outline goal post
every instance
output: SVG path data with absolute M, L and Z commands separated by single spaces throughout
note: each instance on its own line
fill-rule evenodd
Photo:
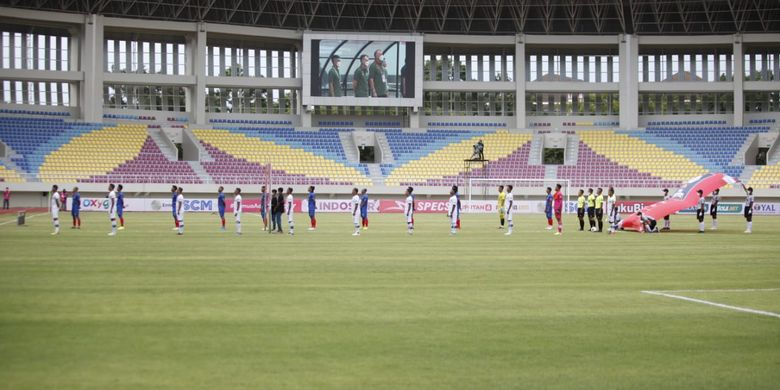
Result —
M 533 196 L 544 196 L 546 187 L 551 187 L 554 191 L 556 184 L 561 184 L 565 204 L 563 208 L 564 213 L 571 212 L 567 206 L 570 202 L 571 192 L 570 180 L 566 179 L 534 179 L 512 178 L 498 179 L 470 178 L 468 181 L 468 192 L 467 201 L 470 206 L 472 201 L 483 200 L 496 200 L 498 192 L 496 188 L 500 185 L 512 185 L 515 193 L 530 194 Z

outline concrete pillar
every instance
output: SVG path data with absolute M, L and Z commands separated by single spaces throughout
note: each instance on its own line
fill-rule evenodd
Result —
M 621 128 L 625 129 L 638 128 L 638 83 L 636 70 L 638 66 L 638 40 L 634 35 L 620 35 L 619 50 L 620 61 L 619 72 L 619 90 L 620 110 L 619 119 Z
M 742 36 L 738 34 L 734 36 L 733 47 L 733 55 L 734 61 L 733 68 L 734 72 L 733 79 L 733 100 L 734 104 L 733 111 L 733 126 L 743 126 L 744 108 L 744 93 L 743 89 L 744 75 L 744 56 L 742 40 Z
M 85 22 L 79 38 L 81 39 L 81 53 L 80 60 L 81 70 L 84 75 L 84 79 L 80 84 L 80 93 L 78 97 L 81 111 L 80 115 L 83 120 L 91 122 L 98 122 L 102 121 L 103 110 L 102 106 L 103 93 L 102 95 L 103 79 L 103 62 L 104 58 L 103 41 L 103 17 L 98 15 L 93 14 L 85 16 Z
M 421 115 L 419 107 L 418 109 L 417 109 L 410 107 L 409 109 L 408 107 L 409 121 L 409 125 L 408 123 L 409 128 L 420 128 L 420 119 Z
M 195 85 L 186 89 L 188 90 L 187 103 L 187 109 L 191 114 L 191 120 L 198 125 L 206 125 L 205 111 L 206 95 L 205 91 L 206 85 L 206 69 L 205 71 L 207 56 L 207 34 L 205 24 L 198 24 L 198 30 L 194 34 L 188 35 L 185 49 L 186 51 L 187 64 L 191 64 L 191 69 L 185 69 L 185 74 L 190 74 L 195 76 Z
M 514 69 L 515 91 L 515 128 L 527 128 L 526 115 L 526 98 L 525 94 L 526 88 L 526 69 L 525 50 L 524 35 L 521 34 L 516 37 L 514 60 L 515 71 Z

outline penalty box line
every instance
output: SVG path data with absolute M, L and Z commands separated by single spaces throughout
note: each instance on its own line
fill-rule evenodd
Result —
M 662 291 L 657 291 L 645 290 L 641 293 L 659 296 L 707 305 L 721 308 L 736 311 L 772 317 L 780 319 L 780 313 L 776 313 L 767 311 L 753 309 L 749 308 L 730 305 L 695 298 L 687 297 L 682 295 L 672 294 Z M 743 290 L 731 290 L 734 292 L 757 291 L 776 291 L 780 289 L 747 289 Z M 731 291 L 729 290 L 686 290 L 692 292 L 696 291 L 701 292 L 719 292 Z

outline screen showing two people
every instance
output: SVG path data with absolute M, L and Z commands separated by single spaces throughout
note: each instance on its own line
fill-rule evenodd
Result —
M 312 95 L 327 97 L 383 98 L 415 98 L 415 42 L 389 41 L 340 40 L 312 40 L 312 51 L 316 60 L 316 71 L 312 70 Z

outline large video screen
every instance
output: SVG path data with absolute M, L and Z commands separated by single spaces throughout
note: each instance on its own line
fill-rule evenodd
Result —
M 417 59 L 421 57 L 422 47 L 420 36 L 406 36 L 396 37 L 384 35 L 378 36 L 367 35 L 307 34 L 304 38 L 304 52 L 310 56 L 308 61 L 304 60 L 304 77 L 309 79 L 308 87 L 304 82 L 303 95 L 303 105 L 389 106 L 421 106 L 421 71 L 418 71 Z

